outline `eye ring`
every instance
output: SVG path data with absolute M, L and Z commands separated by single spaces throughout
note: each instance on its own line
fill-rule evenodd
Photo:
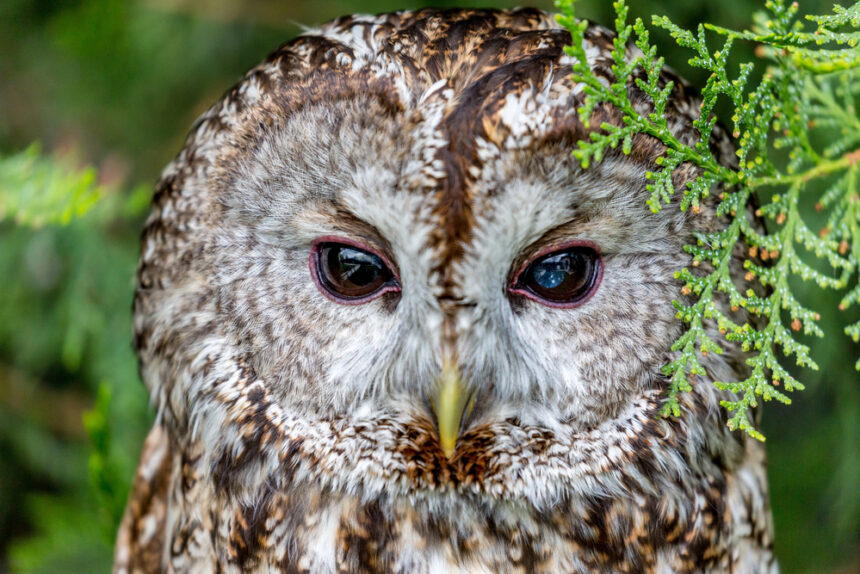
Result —
M 334 302 L 345 305 L 357 305 L 366 303 L 387 293 L 401 291 L 397 272 L 386 256 L 372 247 L 354 240 L 337 236 L 322 236 L 312 241 L 309 262 L 309 268 L 311 277 L 318 290 L 326 297 Z M 366 290 L 357 289 L 356 296 L 345 292 L 344 285 L 337 285 L 337 271 L 330 270 L 331 257 L 349 249 L 372 266 L 376 266 L 382 274 L 381 280 L 376 279 L 376 284 L 368 284 Z
M 581 240 L 576 240 L 550 246 L 539 251 L 522 264 L 515 274 L 508 288 L 509 293 L 527 298 L 548 307 L 567 309 L 578 307 L 588 301 L 598 289 L 602 279 L 604 266 L 600 250 L 593 242 Z M 568 258 L 573 257 L 586 264 L 586 276 L 582 278 L 581 284 L 576 286 L 576 290 L 570 293 L 568 298 L 555 299 L 548 296 L 548 290 L 544 289 L 544 294 L 540 292 L 537 285 L 529 284 L 534 266 L 548 259 L 561 257 L 568 254 Z

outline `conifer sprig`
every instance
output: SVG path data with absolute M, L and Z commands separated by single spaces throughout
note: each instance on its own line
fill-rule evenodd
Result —
M 13 219 L 17 224 L 38 227 L 48 224 L 67 224 L 74 218 L 82 216 L 94 206 L 100 197 L 101 190 L 96 181 L 96 170 L 90 166 L 79 170 L 67 159 L 56 159 L 43 156 L 39 144 L 32 144 L 26 149 L 16 154 L 0 158 L 0 220 Z
M 608 146 L 629 153 L 634 134 L 650 134 L 666 146 L 654 172 L 647 173 L 650 209 L 656 213 L 675 198 L 674 171 L 685 162 L 699 166 L 701 174 L 684 189 L 678 207 L 696 212 L 715 184 L 723 185 L 717 212 L 728 224 L 717 232 L 698 235 L 696 243 L 685 248 L 692 258 L 692 269 L 682 269 L 675 274 L 689 303 L 675 300 L 677 317 L 689 326 L 672 347 L 677 357 L 662 370 L 671 379 L 662 415 L 679 415 L 678 393 L 690 390 L 693 378 L 709 376 L 700 357 L 722 352 L 725 343 L 735 343 L 749 353 L 750 376 L 741 381 L 714 381 L 719 389 L 730 391 L 738 398 L 721 402 L 731 414 L 728 425 L 763 441 L 763 435 L 753 426 L 749 412 L 761 399 L 791 403 L 786 393 L 804 386 L 787 372 L 784 361 L 791 356 L 799 366 L 817 369 L 806 345 L 796 339 L 796 332 L 822 337 L 818 313 L 797 300 L 788 283 L 792 275 L 827 289 L 842 289 L 855 282 L 840 304 L 841 310 L 860 302 L 860 287 L 853 278 L 860 250 L 860 123 L 856 111 L 860 88 L 860 1 L 848 8 L 836 6 L 831 14 L 800 17 L 798 3 L 768 0 L 750 30 L 736 31 L 704 23 L 694 32 L 682 29 L 665 16 L 652 16 L 652 25 L 668 32 L 678 45 L 693 52 L 688 64 L 709 74 L 701 93 L 700 117 L 693 123 L 698 135 L 693 146 L 681 142 L 670 132 L 664 113 L 673 85 L 662 85 L 659 77 L 664 61 L 650 41 L 648 30 L 640 19 L 627 24 L 628 8 L 624 0 L 615 1 L 614 81 L 606 86 L 589 67 L 583 42 L 587 22 L 575 20 L 574 0 L 558 0 L 559 21 L 572 34 L 573 79 L 584 86 L 585 102 L 578 112 L 586 126 L 596 105 L 609 102 L 624 115 L 621 127 L 604 123 L 572 152 L 584 168 L 601 160 Z M 720 165 L 708 147 L 717 121 L 714 111 L 719 98 L 727 99 L 733 112 L 728 124 L 737 149 L 737 167 Z M 799 209 L 801 198 L 818 192 L 813 179 L 831 184 L 817 199 L 816 209 L 827 211 L 827 226 L 817 234 L 809 228 Z M 760 80 L 753 80 L 754 62 L 738 62 L 737 73 L 729 73 L 732 48 L 737 40 L 757 43 L 756 55 L 768 63 Z M 628 98 L 628 85 L 635 84 L 653 102 L 653 113 L 640 114 Z M 746 288 L 739 289 L 732 274 L 731 260 L 738 244 L 743 245 Z M 762 232 L 749 216 L 755 196 L 770 198 L 754 215 L 771 220 L 770 231 Z M 733 311 L 746 310 L 754 319 L 747 321 L 727 316 L 714 301 L 716 296 L 727 298 Z M 816 144 L 815 129 L 839 130 L 839 135 L 824 146 Z M 845 328 L 855 341 L 860 340 L 860 322 Z M 721 38 L 721 47 L 713 52 L 707 43 Z M 767 287 L 766 295 L 756 294 L 755 284 Z M 717 327 L 718 337 L 707 330 L 712 324 Z

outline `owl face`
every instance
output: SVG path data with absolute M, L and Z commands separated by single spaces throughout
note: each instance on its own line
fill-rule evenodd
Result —
M 489 118 L 499 141 L 477 141 L 472 165 L 452 165 L 469 158 L 468 154 L 438 166 L 439 146 L 450 139 L 430 109 L 458 105 L 454 93 L 439 96 L 435 107 L 423 93 L 418 106 L 391 114 L 364 95 L 325 101 L 299 111 L 265 135 L 248 157 L 232 166 L 220 189 L 224 215 L 214 232 L 221 247 L 211 253 L 217 296 L 225 311 L 224 320 L 239 339 L 252 367 L 284 404 L 338 417 L 367 405 L 414 414 L 431 407 L 443 364 L 454 363 L 462 376 L 463 392 L 475 400 L 474 420 L 497 416 L 591 423 L 611 413 L 613 406 L 650 383 L 674 330 L 671 269 L 679 267 L 678 242 L 686 238 L 679 222 L 651 217 L 644 202 L 644 170 L 613 160 L 595 170 L 582 171 L 570 156 L 570 144 L 550 141 L 536 128 L 523 129 L 522 121 L 552 127 L 550 113 L 571 114 L 569 100 L 546 101 L 537 90 L 528 89 L 507 101 Z M 445 189 L 446 169 L 463 169 L 462 189 Z M 446 129 L 467 131 L 473 126 L 457 124 Z
M 302 425 L 340 424 L 349 433 L 386 420 L 397 433 L 422 432 L 448 456 L 486 450 L 486 432 L 504 423 L 531 426 L 564 438 L 590 431 L 630 410 L 635 401 L 665 385 L 658 373 L 679 330 L 671 303 L 677 289 L 671 273 L 687 262 L 680 246 L 690 241 L 693 224 L 677 209 L 651 214 L 646 205 L 645 172 L 662 150 L 647 139 L 635 139 L 632 154 L 613 153 L 586 171 L 570 156 L 573 145 L 590 133 L 575 114 L 583 95 L 570 78 L 570 62 L 561 50 L 570 37 L 543 12 L 525 11 L 442 18 L 438 12 L 427 12 L 417 32 L 399 22 L 400 15 L 338 21 L 286 45 L 250 74 L 201 119 L 178 159 L 165 170 L 145 236 L 136 309 L 136 331 L 143 375 L 162 413 L 178 427 L 216 434 L 237 420 L 271 424 L 282 432 L 286 420 Z M 609 39 L 592 28 L 588 50 L 593 68 L 606 70 Z M 397 439 L 365 436 L 367 450 L 396 451 Z M 679 97 L 672 110 L 681 138 L 688 111 Z M 598 108 L 590 125 L 619 120 L 610 108 Z M 238 423 L 236 438 L 252 432 Z

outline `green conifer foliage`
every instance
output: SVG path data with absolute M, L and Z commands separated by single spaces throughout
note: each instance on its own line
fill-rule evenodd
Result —
M 98 200 L 100 191 L 96 183 L 96 172 L 90 167 L 80 170 L 75 170 L 68 158 L 64 161 L 42 157 L 39 144 L 32 144 L 25 151 L 5 157 L 0 156 L 0 221 L 10 218 L 20 225 L 35 227 L 53 223 L 67 224 L 75 217 L 83 216 Z
M 790 358 L 800 366 L 817 369 L 807 346 L 797 339 L 796 332 L 822 337 L 818 313 L 797 300 L 788 283 L 791 276 L 814 282 L 822 289 L 843 289 L 853 285 L 840 304 L 841 310 L 860 302 L 860 290 L 855 273 L 860 255 L 860 121 L 856 108 L 860 87 L 860 2 L 848 7 L 835 6 L 832 14 L 800 16 L 798 3 L 768 0 L 750 30 L 738 31 L 701 23 L 695 33 L 678 27 L 665 16 L 653 16 L 652 25 L 668 32 L 679 46 L 693 52 L 688 65 L 707 71 L 695 146 L 685 145 L 670 132 L 664 112 L 672 86 L 659 87 L 658 80 L 663 63 L 641 18 L 628 25 L 626 1 L 615 1 L 614 84 L 603 85 L 588 67 L 582 36 L 588 23 L 575 20 L 574 0 L 558 0 L 559 22 L 572 33 L 572 41 L 566 52 L 575 58 L 573 78 L 584 85 L 585 103 L 577 112 L 586 125 L 596 105 L 609 102 L 623 112 L 623 126 L 603 125 L 572 152 L 584 167 L 601 160 L 608 146 L 629 153 L 633 134 L 642 133 L 655 137 L 667 147 L 656 171 L 647 173 L 650 209 L 656 213 L 676 199 L 673 172 L 685 162 L 699 166 L 702 174 L 683 189 L 677 207 L 696 213 L 716 183 L 723 184 L 717 213 L 727 222 L 723 230 L 698 236 L 696 244 L 686 246 L 693 266 L 675 273 L 687 302 L 676 301 L 677 317 L 689 326 L 671 348 L 678 354 L 663 370 L 671 381 L 662 415 L 679 415 L 678 393 L 690 390 L 694 378 L 709 376 L 700 358 L 710 353 L 722 353 L 724 342 L 738 342 L 749 355 L 750 376 L 742 381 L 714 381 L 717 388 L 733 392 L 738 399 L 721 402 L 731 414 L 728 425 L 763 441 L 765 437 L 753 426 L 748 411 L 762 399 L 791 403 L 786 393 L 804 388 L 785 368 Z M 734 114 L 726 119 L 737 148 L 737 168 L 718 164 L 708 146 L 717 118 L 715 111 L 721 98 L 727 100 Z M 826 183 L 814 206 L 827 214 L 827 225 L 817 233 L 808 226 L 800 207 L 801 199 L 819 189 L 810 183 L 819 180 Z M 744 263 L 746 288 L 739 289 L 729 267 L 736 245 L 743 244 L 747 256 Z M 641 115 L 628 99 L 627 85 L 634 82 L 653 102 L 654 112 Z M 733 62 L 730 57 L 736 41 L 756 42 L 759 62 Z M 721 312 L 714 297 L 727 296 L 733 310 L 746 309 L 756 321 L 740 321 Z M 772 222 L 767 233 L 755 226 L 748 209 L 756 197 L 765 199 L 755 214 Z M 816 130 L 836 128 L 840 136 L 821 145 L 816 138 Z M 626 48 L 632 41 L 642 54 L 627 62 Z M 860 322 L 844 329 L 856 341 L 860 340 Z M 715 323 L 721 336 L 711 337 L 704 326 Z M 759 80 L 753 80 L 755 66 L 766 66 Z M 767 288 L 763 296 L 753 289 L 756 283 Z M 633 75 L 641 68 L 645 79 Z M 712 51 L 708 43 L 721 45 Z

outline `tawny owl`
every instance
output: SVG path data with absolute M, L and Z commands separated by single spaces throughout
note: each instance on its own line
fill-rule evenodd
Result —
M 660 372 L 682 327 L 670 302 L 680 294 L 672 272 L 690 263 L 681 248 L 696 231 L 718 225 L 712 205 L 696 215 L 669 208 L 654 216 L 646 206 L 645 173 L 663 150 L 652 138 L 637 137 L 630 155 L 615 152 L 585 171 L 570 155 L 576 141 L 589 135 L 575 112 L 583 97 L 563 49 L 571 37 L 542 11 L 430 10 L 343 18 L 306 33 L 279 48 L 198 120 L 181 152 L 162 174 L 143 238 L 133 325 L 142 375 L 159 413 L 142 456 L 116 550 L 117 572 L 775 572 L 763 445 L 727 430 L 717 391 L 703 380 L 683 396 L 680 419 L 657 416 L 668 385 Z M 678 137 L 691 141 L 697 98 L 677 80 L 667 114 Z M 585 40 L 589 63 L 599 75 L 610 77 L 611 33 L 592 25 Z M 743 365 L 739 351 L 708 359 L 711 373 L 718 378 L 736 377 Z M 590 125 L 620 121 L 618 111 L 603 105 Z M 631 97 L 645 110 L 649 102 L 631 85 Z M 682 170 L 679 186 L 697 172 Z

